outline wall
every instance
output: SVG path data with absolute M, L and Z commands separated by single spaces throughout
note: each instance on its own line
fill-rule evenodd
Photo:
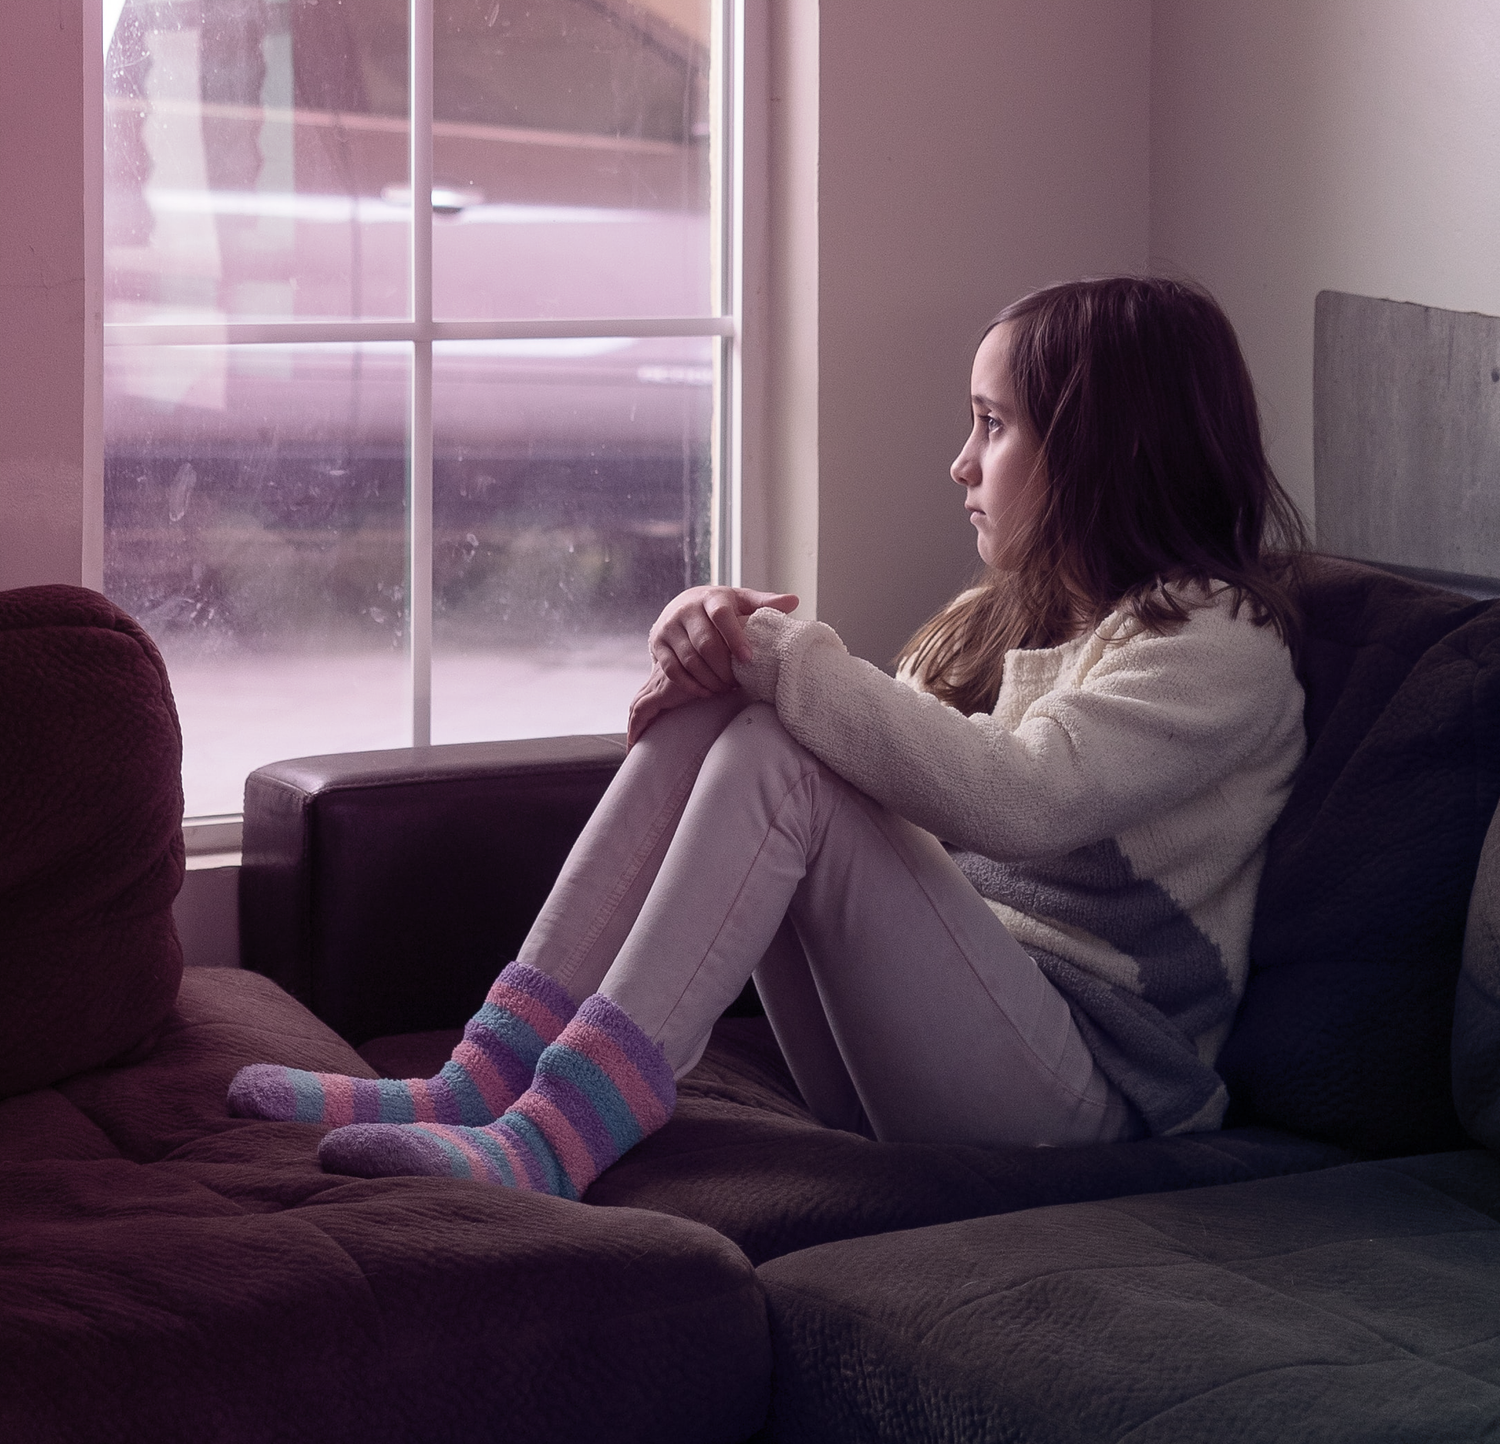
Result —
M 989 316 L 1028 288 L 1085 274 L 1142 268 L 1147 255 L 1150 21 L 1148 0 L 948 0 L 940 5 L 893 0 L 820 0 L 817 64 L 816 439 L 817 531 L 817 615 L 836 627 L 855 653 L 885 664 L 916 625 L 967 581 L 976 563 L 974 537 L 947 469 L 967 430 L 968 373 L 974 346 Z
M 86 386 L 85 350 L 92 337 L 86 322 L 85 265 L 85 28 L 79 0 L 35 0 L 6 7 L 4 45 L 0 47 L 0 193 L 9 199 L 0 238 L 0 399 L 0 588 L 55 581 L 82 580 L 86 408 L 93 400 Z
M 1152 25 L 1151 248 L 1153 266 L 1191 275 L 1217 293 L 1238 329 L 1262 397 L 1273 463 L 1306 512 L 1312 514 L 1312 382 L 1314 298 L 1322 288 L 1500 315 L 1500 8 L 1490 0 L 1255 0 L 1155 0 Z

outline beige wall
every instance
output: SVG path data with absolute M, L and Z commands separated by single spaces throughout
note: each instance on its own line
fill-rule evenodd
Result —
M 1274 465 L 1310 516 L 1312 509 L 1312 385 L 1314 297 L 1323 288 L 1500 315 L 1500 5 L 1484 0 L 1157 0 L 1152 10 L 1151 245 L 1153 265 L 1192 275 L 1218 294 L 1239 331 L 1262 398 Z
M 817 47 L 816 146 L 816 310 L 799 312 L 802 328 L 816 326 L 816 407 L 802 394 L 802 466 L 816 481 L 816 612 L 859 654 L 884 664 L 916 625 L 967 580 L 975 564 L 974 539 L 947 468 L 965 433 L 969 363 L 984 322 L 1001 306 L 1031 287 L 1087 273 L 1141 268 L 1147 254 L 1150 27 L 1148 0 L 950 0 L 914 5 L 907 0 L 820 0 Z
M 0 191 L 8 203 L 0 233 L 0 543 L 0 588 L 54 581 L 80 582 L 82 569 L 85 456 L 85 284 L 83 52 L 82 10 L 78 0 L 30 0 L 5 7 L 5 41 L 0 49 Z

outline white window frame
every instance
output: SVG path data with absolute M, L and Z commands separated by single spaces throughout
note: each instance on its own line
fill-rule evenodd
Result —
M 432 210 L 414 205 L 410 247 L 411 316 L 405 320 L 173 323 L 110 323 L 102 325 L 102 346 L 405 342 L 413 346 L 409 429 L 410 469 L 407 504 L 410 629 L 408 696 L 412 746 L 431 746 L 432 580 L 432 347 L 439 341 L 578 338 L 716 337 L 712 460 L 711 574 L 716 582 L 741 583 L 743 494 L 741 458 L 745 450 L 745 303 L 759 288 L 747 280 L 744 222 L 749 175 L 752 206 L 763 193 L 757 165 L 746 166 L 747 135 L 756 158 L 763 152 L 758 133 L 764 102 L 746 76 L 765 75 L 765 0 L 713 0 L 713 170 L 713 309 L 709 316 L 669 317 L 440 321 L 432 317 Z M 408 0 L 410 39 L 409 103 L 411 192 L 414 197 L 430 194 L 432 182 L 433 0 Z M 107 0 L 93 0 L 88 12 L 100 68 L 85 64 L 92 194 L 86 205 L 91 315 L 102 315 L 103 12 Z M 102 352 L 96 344 L 88 357 L 93 486 L 86 502 L 84 580 L 97 589 L 103 585 L 103 505 Z M 224 847 L 237 817 L 193 819 L 207 851 Z M 753 98 L 747 128 L 747 99 Z

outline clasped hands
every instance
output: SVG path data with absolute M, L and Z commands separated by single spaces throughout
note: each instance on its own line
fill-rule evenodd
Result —
M 797 596 L 722 586 L 701 586 L 682 592 L 664 608 L 647 637 L 653 664 L 651 675 L 631 703 L 627 733 L 627 747 L 634 746 L 660 712 L 735 689 L 733 668 L 734 658 L 749 661 L 751 653 L 742 620 L 763 606 L 789 613 L 799 605 Z

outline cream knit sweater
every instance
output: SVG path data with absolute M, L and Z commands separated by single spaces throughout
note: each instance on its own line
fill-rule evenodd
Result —
M 773 704 L 790 734 L 859 789 L 943 840 L 965 873 L 1066 999 L 1099 1065 L 1158 1135 L 1215 1128 L 1222 1120 L 1227 1094 L 1213 1067 L 1246 982 L 1250 928 L 1267 833 L 1283 806 L 1304 751 L 1303 696 L 1288 651 L 1272 627 L 1260 627 L 1221 589 L 1183 594 L 1194 606 L 1187 623 L 1165 636 L 1150 633 L 1125 612 L 1060 647 L 1009 652 L 994 712 L 967 716 L 848 653 L 831 628 L 762 608 L 746 624 L 754 659 L 735 670 L 748 694 Z

